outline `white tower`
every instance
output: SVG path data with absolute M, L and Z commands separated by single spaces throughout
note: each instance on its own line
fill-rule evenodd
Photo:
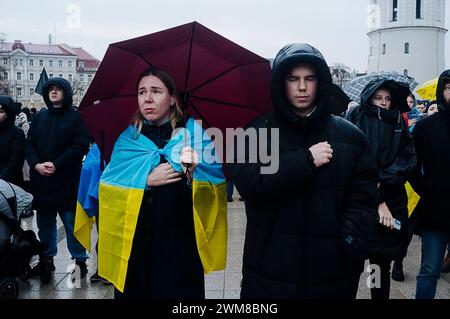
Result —
M 374 23 L 368 34 L 370 45 L 369 49 L 368 72 L 395 71 L 411 76 L 419 83 L 435 78 L 445 69 L 445 37 L 448 30 L 445 27 L 445 0 L 370 0 L 372 7 L 372 13 L 375 17 L 372 22 Z

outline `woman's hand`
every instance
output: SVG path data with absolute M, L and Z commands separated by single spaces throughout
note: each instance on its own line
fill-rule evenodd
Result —
M 409 119 L 408 122 L 408 126 L 411 127 L 413 125 L 417 123 L 417 119 Z
M 148 175 L 147 180 L 147 185 L 150 187 L 161 186 L 181 181 L 181 174 L 175 171 L 169 163 L 164 163 L 159 165 Z
M 191 177 L 194 171 L 194 170 L 198 164 L 199 160 L 199 158 L 197 152 L 190 147 L 184 147 L 181 152 L 180 157 L 180 162 L 182 163 L 183 171 L 186 175 L 188 169 L 189 171 L 189 173 Z
M 380 224 L 381 224 L 390 229 L 391 231 L 394 227 L 394 224 L 393 217 L 388 207 L 384 201 L 383 203 L 379 205 L 378 209 L 379 219 Z

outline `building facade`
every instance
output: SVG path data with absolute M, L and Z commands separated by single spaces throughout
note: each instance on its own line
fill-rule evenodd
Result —
M 445 69 L 445 38 L 447 31 L 445 27 L 445 0 L 371 0 L 374 15 L 376 15 L 373 26 L 368 34 L 369 40 L 369 47 L 368 72 L 395 71 L 413 77 L 417 82 L 421 83 L 436 77 Z
M 98 68 L 100 61 L 81 48 L 74 48 L 64 44 L 54 45 L 26 44 L 17 39 L 14 43 L 9 43 L 5 41 L 0 41 L 0 64 L 5 72 L 3 81 L 7 82 L 9 86 L 9 95 L 15 100 L 22 103 L 23 106 L 40 108 L 44 107 L 44 102 L 42 97 L 34 92 L 34 91 L 44 66 L 49 78 L 58 77 L 62 77 L 68 80 L 71 84 L 74 91 L 73 101 L 75 105 L 79 105 Z

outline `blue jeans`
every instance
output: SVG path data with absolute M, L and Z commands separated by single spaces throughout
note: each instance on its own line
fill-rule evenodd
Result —
M 437 282 L 439 278 L 442 264 L 450 237 L 449 233 L 445 233 L 427 230 L 422 230 L 422 250 L 421 265 L 419 273 L 417 277 L 416 294 L 416 299 L 434 299 L 436 291 Z
M 232 198 L 234 190 L 234 184 L 232 182 L 228 181 L 227 184 L 227 198 L 230 199 Z
M 43 247 L 43 256 L 52 257 L 56 256 L 57 252 L 57 224 L 56 217 L 58 213 L 64 225 L 66 236 L 68 249 L 71 255 L 73 260 L 80 261 L 86 261 L 88 257 L 86 250 L 77 240 L 74 235 L 74 231 L 75 213 L 71 211 L 62 212 L 58 212 L 55 210 L 42 210 L 37 210 L 36 216 L 37 216 L 38 235 Z

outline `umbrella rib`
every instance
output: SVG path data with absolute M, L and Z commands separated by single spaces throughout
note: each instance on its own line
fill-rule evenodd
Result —
M 226 70 L 219 74 L 204 82 L 193 89 L 192 88 L 191 93 L 193 93 L 206 85 L 214 81 L 237 68 L 244 66 L 252 65 L 262 63 L 267 63 L 267 61 L 259 61 L 261 62 L 257 62 L 245 64 L 241 64 L 234 66 L 227 70 Z
M 210 123 L 207 121 L 199 110 L 192 102 L 193 101 L 189 101 L 189 103 L 191 106 L 197 113 L 206 124 L 209 127 L 211 127 Z
M 183 91 L 185 95 L 183 98 L 184 99 L 183 102 L 186 103 L 187 101 L 187 95 L 186 97 L 187 91 L 187 86 L 190 74 L 192 54 L 193 42 L 194 34 L 195 32 L 196 22 L 194 22 L 192 27 L 192 31 L 190 41 L 189 51 L 188 62 L 185 80 L 184 85 L 184 89 Z
M 110 46 L 117 48 L 122 50 L 133 54 L 141 58 L 142 59 L 152 67 L 156 67 L 154 65 L 143 56 L 139 53 L 132 51 L 132 50 L 121 47 L 114 44 L 110 44 Z
M 244 105 L 231 102 L 228 102 L 220 101 L 208 98 L 197 96 L 192 96 L 189 98 L 193 99 L 193 98 L 201 100 L 218 104 L 231 106 L 245 109 L 253 111 L 255 111 L 254 109 L 249 106 Z

